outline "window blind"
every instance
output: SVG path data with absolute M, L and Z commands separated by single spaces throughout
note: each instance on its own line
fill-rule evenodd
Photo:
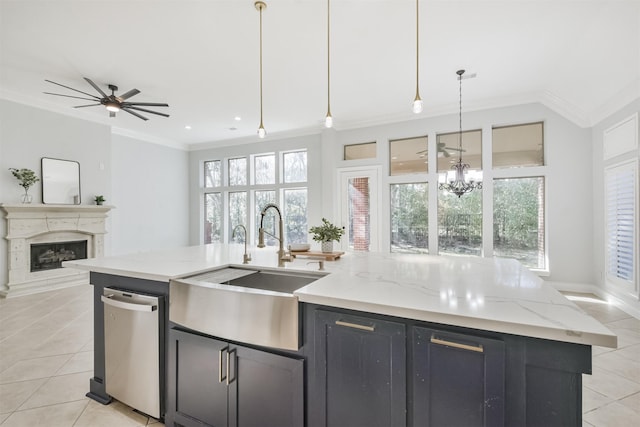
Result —
M 637 246 L 635 241 L 636 227 L 637 167 L 636 163 L 627 163 L 607 170 L 605 187 L 606 195 L 606 269 L 608 278 L 615 278 L 633 285 L 636 275 L 636 254 Z

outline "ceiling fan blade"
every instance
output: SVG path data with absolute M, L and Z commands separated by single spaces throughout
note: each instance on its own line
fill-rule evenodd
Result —
M 142 111 L 148 113 L 150 113 L 166 117 L 171 117 L 167 114 L 158 112 L 146 109 L 140 108 L 133 106 L 126 106 L 126 108 L 133 109 L 133 110 Z
M 91 104 L 85 105 L 75 106 L 72 108 L 81 108 L 85 107 L 98 106 L 103 105 L 100 103 L 96 103 L 98 104 Z
M 108 95 L 94 83 L 91 79 L 84 77 L 84 78 L 97 92 L 101 94 L 103 98 L 108 98 Z
M 123 105 L 128 106 L 148 106 L 165 107 L 169 107 L 169 105 L 165 103 L 156 103 L 136 102 L 125 102 L 127 103 L 123 103 Z
M 124 107 L 120 109 L 123 111 L 125 111 L 143 120 L 147 121 L 149 119 L 135 112 L 130 110 L 129 108 L 124 108 Z
M 95 101 L 99 101 L 101 100 L 97 97 L 91 98 L 80 97 L 68 95 L 54 93 L 46 92 L 42 92 L 45 94 L 72 98 L 86 100 Z
M 118 96 L 116 96 L 122 100 L 125 100 L 136 95 L 140 93 L 140 91 L 136 89 L 133 89 L 121 95 Z
M 100 98 L 92 94 L 87 93 L 80 90 L 75 89 L 61 84 L 59 83 L 54 82 L 50 80 L 45 79 L 45 81 L 62 87 L 81 93 L 92 97 L 96 99 L 100 99 Z
M 426 150 L 422 150 L 415 153 L 417 154 L 420 154 L 425 153 L 429 150 L 428 149 L 424 149 Z

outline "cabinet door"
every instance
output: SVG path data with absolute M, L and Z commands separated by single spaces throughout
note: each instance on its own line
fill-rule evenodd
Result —
M 441 331 L 419 327 L 413 327 L 413 400 L 412 404 L 413 426 L 504 426 L 504 367 L 505 362 L 504 343 L 498 340 Z
M 320 405 L 321 409 L 313 411 L 313 419 L 309 420 L 310 425 L 345 427 L 401 426 L 406 425 L 406 341 L 405 326 L 399 323 L 321 310 L 317 310 L 315 317 L 315 364 L 316 388 L 327 391 L 313 393 L 319 398 L 319 402 L 310 402 L 311 405 Z
M 229 426 L 252 427 L 268 427 L 297 426 L 304 427 L 304 360 L 270 353 L 239 346 L 231 349 L 229 353 L 231 367 L 230 371 L 229 400 Z
M 204 424 L 215 427 L 226 427 L 228 423 L 228 400 L 226 378 L 226 363 L 225 350 L 229 348 L 227 343 L 198 335 L 172 329 L 170 333 L 171 344 L 171 363 L 175 365 L 170 371 L 175 377 L 175 395 L 169 391 L 170 408 L 175 408 L 175 421 L 180 425 L 188 426 Z

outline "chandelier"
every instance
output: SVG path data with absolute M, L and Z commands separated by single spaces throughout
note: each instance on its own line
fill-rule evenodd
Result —
M 333 125 L 333 119 L 331 114 L 330 105 L 330 0 L 327 0 L 327 113 L 325 119 L 325 127 L 330 129 Z
M 459 129 L 458 140 L 459 144 L 458 149 L 459 154 L 458 161 L 450 168 L 455 171 L 454 178 L 450 179 L 449 182 L 439 183 L 439 189 L 448 191 L 456 194 L 459 198 L 464 194 L 469 193 L 475 189 L 482 190 L 482 182 L 471 179 L 467 183 L 465 179 L 466 172 L 470 166 L 462 161 L 462 92 L 462 80 L 465 70 L 459 70 L 455 73 L 458 75 L 459 85 Z

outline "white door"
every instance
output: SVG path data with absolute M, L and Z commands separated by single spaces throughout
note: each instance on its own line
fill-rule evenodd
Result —
M 349 168 L 338 170 L 339 202 L 340 217 L 342 225 L 345 229 L 345 234 L 341 241 L 342 250 L 361 251 L 379 251 L 378 223 L 379 219 L 379 190 L 378 185 L 380 172 L 380 168 Z

